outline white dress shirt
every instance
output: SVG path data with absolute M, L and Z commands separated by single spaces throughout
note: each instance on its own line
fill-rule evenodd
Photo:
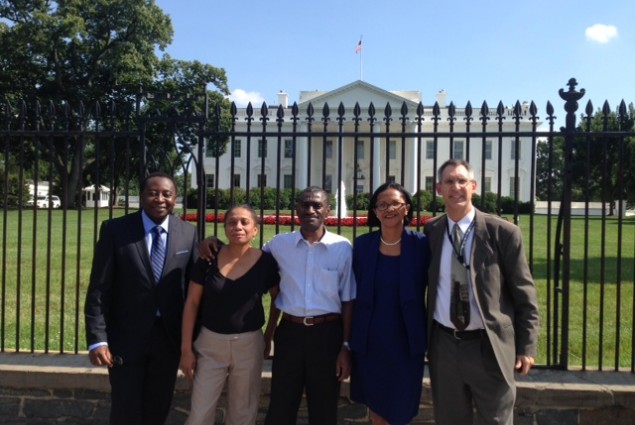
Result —
M 443 241 L 440 263 L 439 278 L 437 290 L 437 297 L 434 312 L 434 319 L 442 325 L 451 328 L 455 328 L 450 318 L 450 308 L 452 287 L 451 276 L 453 249 L 454 249 L 446 231 Z M 475 298 L 473 285 L 470 278 L 471 274 L 467 272 L 469 283 L 470 315 L 470 322 L 465 330 L 475 330 L 484 328 L 483 322 Z M 465 251 L 463 255 L 467 264 L 471 263 L 471 256 L 474 238 L 475 227 L 474 226 L 467 236 L 465 243 Z M 464 236 L 475 216 L 475 210 L 473 209 L 469 213 L 457 222 Z M 447 217 L 447 225 L 449 229 L 453 228 L 455 222 Z
M 331 313 L 341 313 L 342 302 L 347 302 L 355 299 L 356 291 L 354 276 L 352 272 L 352 246 L 348 239 L 336 234 L 326 231 L 320 241 L 311 244 L 304 239 L 300 231 L 276 235 L 271 241 L 264 245 L 263 250 L 272 254 L 278 263 L 281 277 L 280 286 L 280 292 L 275 301 L 276 307 L 287 314 L 303 317 L 316 316 Z

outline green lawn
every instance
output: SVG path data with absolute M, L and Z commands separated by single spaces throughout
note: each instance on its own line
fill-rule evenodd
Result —
M 13 351 L 18 347 L 20 351 L 40 350 L 72 352 L 85 349 L 82 308 L 89 277 L 94 243 L 101 220 L 108 218 L 108 211 L 53 211 L 49 221 L 48 211 L 25 210 L 20 217 L 17 211 L 8 211 L 0 227 L 1 258 L 0 263 L 0 342 L 2 350 Z M 600 219 L 590 218 L 587 232 L 583 218 L 573 218 L 572 225 L 569 346 L 568 364 L 572 366 L 583 365 L 613 369 L 618 361 L 619 367 L 630 367 L 632 363 L 634 261 L 635 255 L 635 218 L 628 217 L 619 227 L 616 219 L 608 219 L 604 228 Z M 538 364 L 549 364 L 555 362 L 553 344 L 547 344 L 547 338 L 554 339 L 555 298 L 553 261 L 548 263 L 548 246 L 553 260 L 556 218 L 551 220 L 551 240 L 548 240 L 548 222 L 545 216 L 535 216 L 532 241 L 529 236 L 529 217 L 522 216 L 520 222 L 540 297 L 542 325 Z M 269 240 L 275 232 L 275 226 L 264 227 L 263 240 Z M 353 240 L 353 228 L 341 227 L 341 234 Z M 207 224 L 206 234 L 214 234 L 214 224 Z M 558 298 L 558 317 L 562 315 L 562 298 Z M 585 235 L 588 235 L 588 253 L 585 258 Z M 369 229 L 360 226 L 356 235 L 364 233 Z M 288 232 L 289 226 L 280 226 L 279 232 Z M 122 215 L 124 210 L 114 210 L 113 215 Z M 563 331 L 557 327 L 558 336 Z

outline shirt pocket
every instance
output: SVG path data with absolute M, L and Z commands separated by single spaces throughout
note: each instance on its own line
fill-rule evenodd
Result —
M 338 271 L 325 268 L 319 270 L 314 290 L 323 299 L 330 301 L 328 302 L 340 306 L 339 287 L 339 275 Z

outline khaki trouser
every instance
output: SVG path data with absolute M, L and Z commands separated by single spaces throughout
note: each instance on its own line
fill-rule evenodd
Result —
M 264 352 L 264 339 L 261 330 L 237 334 L 219 334 L 202 327 L 198 337 L 194 343 L 194 348 L 197 358 L 191 401 L 191 410 L 186 425 L 206 425 L 215 423 L 216 406 L 226 381 L 228 405 L 225 425 L 255 425 L 259 405 L 262 369 Z

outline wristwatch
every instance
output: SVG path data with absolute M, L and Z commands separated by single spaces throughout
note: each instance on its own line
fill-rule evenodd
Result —
M 351 351 L 350 345 L 348 341 L 343 341 L 342 346 L 346 348 L 349 351 Z

